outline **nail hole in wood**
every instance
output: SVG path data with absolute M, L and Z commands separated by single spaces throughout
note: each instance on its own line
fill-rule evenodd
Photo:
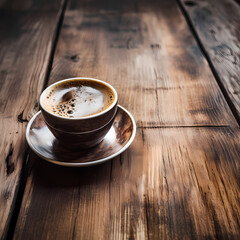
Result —
M 190 7 L 192 7 L 196 5 L 196 3 L 192 1 L 187 1 L 183 2 L 186 3 L 184 4 Z

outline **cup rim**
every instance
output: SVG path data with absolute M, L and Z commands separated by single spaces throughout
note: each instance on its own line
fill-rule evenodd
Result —
M 117 92 L 113 86 L 106 82 L 105 81 L 93 78 L 85 77 L 77 77 L 73 78 L 69 78 L 58 81 L 54 83 L 49 86 L 41 93 L 40 98 L 40 107 L 49 114 L 57 118 L 64 119 L 72 121 L 78 120 L 89 119 L 97 117 L 102 115 L 109 111 L 116 105 L 118 100 L 118 96 Z M 47 90 L 54 86 L 59 84 L 60 83 L 69 81 L 70 80 L 88 80 L 98 82 L 108 87 L 114 92 L 115 98 L 113 103 L 107 108 L 103 111 L 99 113 L 93 114 L 89 116 L 73 118 L 70 118 L 62 116 L 56 115 L 52 113 L 45 108 L 42 103 L 44 94 L 45 94 Z

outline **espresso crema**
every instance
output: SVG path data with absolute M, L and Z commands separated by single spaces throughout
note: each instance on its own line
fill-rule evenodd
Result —
M 63 82 L 55 85 L 47 91 L 44 97 L 43 105 L 47 110 L 53 114 L 63 117 L 73 118 L 77 118 L 90 116 L 102 112 L 110 106 L 111 106 L 115 99 L 113 90 L 103 83 L 98 82 L 93 80 L 71 80 L 73 81 Z

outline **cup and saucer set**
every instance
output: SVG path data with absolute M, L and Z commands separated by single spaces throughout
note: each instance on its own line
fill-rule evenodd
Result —
M 118 104 L 118 96 L 116 90 L 109 84 L 101 80 L 90 78 L 70 78 L 54 83 L 44 90 L 40 97 L 40 105 L 41 111 L 37 112 L 29 122 L 26 131 L 26 139 L 31 149 L 41 158 L 54 164 L 72 167 L 83 167 L 95 165 L 105 162 L 117 156 L 126 150 L 134 140 L 136 133 L 136 124 L 131 114 L 123 107 Z M 95 111 L 100 104 L 101 111 Z M 109 97 L 109 101 L 105 100 Z

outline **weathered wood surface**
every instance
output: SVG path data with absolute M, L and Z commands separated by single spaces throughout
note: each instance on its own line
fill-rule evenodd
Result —
M 38 11 L 36 12 L 43 11 L 58 11 L 62 1 L 63 4 L 64 0 L 20 0 L 22 1 L 16 0 L 0 0 L 0 9 L 2 10 L 21 11 Z
M 50 54 L 58 20 L 58 10 L 46 12 L 39 7 L 38 12 L 33 12 L 31 8 L 27 11 L 0 10 L 0 136 L 1 134 L 0 146 L 0 239 L 4 239 L 8 228 L 17 194 L 18 190 L 20 177 L 23 165 L 26 159 L 26 149 L 25 133 L 26 123 L 38 109 L 38 98 L 42 90 L 49 62 Z M 58 8 L 60 8 L 60 1 L 54 1 L 58 3 Z M 48 5 L 46 3 L 43 8 Z
M 133 113 L 139 126 L 169 126 L 229 125 L 234 124 L 232 115 L 214 78 L 209 67 L 188 27 L 186 22 L 177 5 L 174 1 L 155 1 L 150 3 L 142 1 L 140 3 L 128 1 L 116 1 L 112 3 L 104 1 L 70 1 L 68 10 L 66 12 L 60 39 L 58 43 L 50 79 L 50 83 L 69 77 L 83 76 L 94 77 L 104 80 L 112 84 L 117 90 L 119 94 L 119 103 Z
M 240 161 L 239 130 L 233 130 L 227 128 L 175 128 L 153 129 L 138 129 L 137 136 L 131 148 L 112 161 L 99 166 L 81 169 L 74 169 L 55 166 L 47 163 L 40 159 L 34 159 L 29 175 L 14 239 L 127 239 L 239 239 L 240 233 L 239 177 Z
M 57 47 L 49 84 L 67 77 L 84 76 L 100 78 L 114 85 L 119 93 L 119 103 L 132 112 L 138 123 L 138 133 L 133 145 L 125 152 L 111 161 L 99 166 L 82 169 L 74 169 L 56 166 L 47 163 L 32 155 L 25 191 L 13 239 L 204 239 L 238 239 L 240 232 L 239 176 L 240 160 L 239 130 L 218 86 L 185 21 L 175 1 L 135 2 L 119 1 L 117 6 L 115 1 L 70 1 Z
M 180 0 L 184 9 L 189 17 L 200 40 L 207 53 L 212 64 L 219 78 L 220 84 L 222 84 L 233 105 L 235 111 L 240 124 L 240 6 L 237 2 L 230 0 L 226 0 L 216 1 L 212 0 L 206 1 L 200 1 L 194 0 L 188 1 Z

